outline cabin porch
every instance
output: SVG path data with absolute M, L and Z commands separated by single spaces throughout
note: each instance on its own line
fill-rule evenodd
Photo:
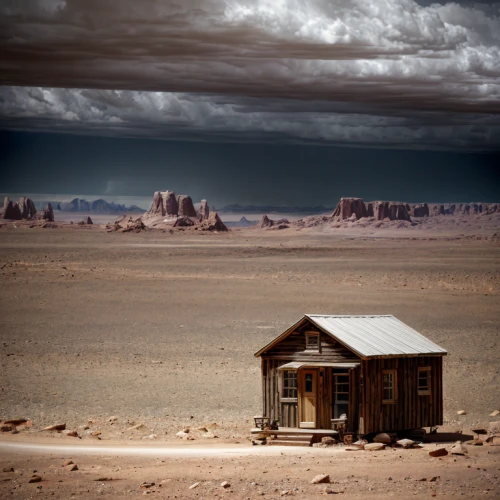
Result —
M 321 441 L 323 437 L 331 437 L 338 440 L 341 439 L 339 431 L 332 429 L 306 429 L 287 427 L 280 427 L 277 429 L 267 429 L 255 428 L 251 429 L 251 435 L 264 435 L 272 439 L 268 442 L 269 445 L 294 446 L 310 446 L 314 443 Z

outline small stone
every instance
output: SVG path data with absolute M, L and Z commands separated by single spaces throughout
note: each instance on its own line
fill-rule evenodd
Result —
M 327 447 L 336 445 L 337 444 L 337 440 L 330 436 L 326 436 L 322 438 L 321 443 Z
M 63 424 L 58 424 L 46 427 L 47 428 L 42 429 L 42 431 L 62 431 L 66 429 L 66 425 L 65 423 Z
M 8 466 L 7 468 L 3 468 L 3 472 L 5 473 L 14 472 L 14 468 L 12 467 L 9 468 Z
M 15 426 L 13 425 L 8 424 L 4 424 L 0 426 L 0 432 L 12 432 L 14 429 L 15 431 Z
M 458 412 L 457 410 L 457 415 L 467 415 L 467 412 L 464 410 L 459 410 Z
M 435 482 L 441 477 L 439 476 L 434 476 L 430 478 L 426 481 L 431 482 Z
M 155 485 L 155 483 L 153 482 L 143 482 L 142 484 L 141 482 L 140 488 L 144 489 L 148 489 Z
M 364 446 L 369 443 L 367 442 L 369 441 L 362 439 L 359 440 L 355 442 L 351 445 L 360 449 L 364 449 Z
M 127 431 L 131 431 L 138 430 L 144 427 L 144 424 L 140 423 L 138 424 L 137 424 L 127 429 Z
M 196 430 L 200 431 L 204 433 L 208 433 L 209 432 L 207 428 L 205 427 L 201 427 Z
M 444 448 L 438 448 L 438 449 L 430 451 L 429 454 L 429 456 L 434 457 L 442 457 L 448 455 L 448 451 Z
M 65 467 L 66 470 L 71 471 L 76 471 L 78 470 L 78 466 L 75 464 L 73 463 Z
M 73 464 L 75 463 L 71 460 L 68 460 L 64 462 L 62 466 L 65 467 Z
M 183 431 L 180 431 L 176 433 L 176 435 L 177 437 L 183 439 L 181 438 L 186 438 L 190 435 L 189 434 Z
M 201 483 L 200 482 L 196 482 L 190 486 L 189 487 L 190 490 L 197 488 Z
M 364 450 L 369 451 L 377 451 L 385 449 L 385 444 L 381 443 L 370 443 L 364 446 Z
M 311 481 L 311 484 L 317 484 L 326 483 L 330 483 L 330 478 L 328 474 L 318 474 L 318 475 L 314 477 Z
M 391 444 L 392 442 L 392 440 L 390 436 L 386 433 L 380 433 L 376 435 L 373 440 L 374 443 L 378 443 Z
M 454 455 L 464 455 L 468 454 L 468 452 L 465 446 L 459 441 L 457 441 L 455 445 L 451 448 L 450 453 Z
M 96 479 L 93 481 L 101 482 L 105 482 L 114 480 L 110 477 L 100 477 Z
M 97 437 L 101 435 L 103 433 L 100 431 L 93 431 L 91 434 L 91 436 Z
M 231 485 L 230 484 L 228 481 L 223 481 L 220 486 L 225 489 L 230 488 Z
M 489 416 L 491 417 L 495 417 L 499 415 L 500 414 L 500 410 L 496 410 L 492 412 Z
M 108 418 L 108 422 L 116 422 L 118 419 L 118 417 L 116 416 L 112 416 Z
M 29 483 L 35 483 L 43 481 L 41 477 L 37 475 L 33 475 L 29 480 Z
M 406 449 L 411 448 L 416 444 L 415 442 L 409 439 L 402 439 L 397 441 L 397 444 L 401 446 Z
M 66 430 L 62 433 L 69 437 L 74 437 L 78 438 L 79 436 L 77 432 L 78 431 L 72 430 Z

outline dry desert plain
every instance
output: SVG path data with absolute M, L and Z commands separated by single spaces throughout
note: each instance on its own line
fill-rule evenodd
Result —
M 427 451 L 437 446 L 430 442 L 425 449 L 350 453 L 341 449 L 252 447 L 247 439 L 254 415 L 260 412 L 260 362 L 252 354 L 305 313 L 346 314 L 393 314 L 449 351 L 444 364 L 445 430 L 464 432 L 493 420 L 489 414 L 500 406 L 499 370 L 500 280 L 500 245 L 497 238 L 463 237 L 458 232 L 303 230 L 265 231 L 258 229 L 233 230 L 227 233 L 168 232 L 108 233 L 101 227 L 44 229 L 21 227 L 0 230 L 0 273 L 3 291 L 0 306 L 1 368 L 0 419 L 32 418 L 33 427 L 16 435 L 0 435 L 0 470 L 13 468 L 15 472 L 0 472 L 0 498 L 122 497 L 150 494 L 159 498 L 199 498 L 221 496 L 235 498 L 321 497 L 325 492 L 342 493 L 342 498 L 428 497 L 461 494 L 463 498 L 500 495 L 500 447 L 470 447 L 469 456 L 430 458 Z M 28 448 L 22 453 L 4 445 L 19 442 L 34 446 L 44 442 L 68 447 L 42 451 Z M 58 422 L 78 431 L 82 440 L 40 430 Z M 110 446 L 126 449 L 125 455 L 105 450 L 85 453 L 85 445 Z M 333 484 L 311 486 L 310 481 L 318 473 L 329 473 Z M 195 440 L 185 442 L 174 435 L 188 425 Z M 69 472 L 61 466 L 65 459 L 74 459 L 80 470 Z M 155 446 L 159 454 L 140 455 L 145 446 Z M 44 479 L 39 483 L 27 484 L 34 470 Z M 218 438 L 205 439 L 199 427 L 205 427 Z M 192 450 L 191 455 L 175 456 L 176 449 Z M 151 488 L 139 488 L 143 480 L 157 483 Z M 164 449 L 174 449 L 174 455 L 161 456 Z M 219 486 L 224 479 L 232 485 L 226 489 Z M 196 450 L 212 450 L 210 457 Z

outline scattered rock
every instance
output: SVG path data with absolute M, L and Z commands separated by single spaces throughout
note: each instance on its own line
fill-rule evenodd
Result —
M 230 488 L 231 486 L 229 482 L 227 481 L 223 481 L 220 486 L 225 489 Z
M 210 212 L 208 218 L 202 221 L 199 226 L 200 230 L 217 231 L 228 231 L 228 229 L 222 221 L 216 212 Z
M 7 468 L 3 468 L 3 472 L 6 473 L 14 472 L 14 468 L 12 467 L 8 468 L 10 467 L 5 467 Z
M 200 482 L 195 482 L 195 483 L 189 486 L 190 491 L 191 490 L 196 488 L 202 483 Z
M 10 424 L 4 424 L 0 426 L 0 432 L 10 432 L 14 430 L 15 430 L 15 426 Z
M 318 474 L 318 475 L 314 477 L 311 481 L 311 484 L 317 484 L 326 483 L 330 483 L 330 478 L 328 474 Z
M 467 412 L 464 410 L 459 410 L 458 412 L 457 410 L 457 415 L 467 415 Z
M 116 416 L 112 416 L 108 418 L 108 422 L 116 422 L 118 419 L 118 417 Z
M 37 483 L 42 481 L 42 480 L 41 476 L 35 475 L 34 475 L 29 479 L 29 483 Z
M 47 428 L 42 429 L 42 431 L 62 431 L 66 429 L 66 425 L 65 423 L 63 424 L 58 424 L 51 426 L 45 427 Z
M 406 449 L 411 448 L 416 444 L 416 442 L 412 440 L 408 439 L 402 439 L 397 441 L 397 444 L 402 447 Z
M 173 225 L 173 227 L 190 227 L 195 225 L 195 223 L 190 217 L 186 216 L 179 216 Z
M 77 471 L 78 469 L 78 468 L 77 464 L 72 463 L 64 467 L 67 471 Z
M 446 456 L 448 455 L 448 451 L 444 448 L 438 448 L 440 449 L 433 450 L 429 452 L 429 456 L 434 457 L 441 457 Z
M 369 443 L 364 446 L 364 450 L 369 451 L 377 451 L 385 449 L 385 444 L 383 443 Z
M 364 449 L 364 446 L 368 444 L 368 441 L 363 439 L 361 439 L 357 441 L 353 443 L 352 442 L 352 446 L 356 447 L 359 449 Z
M 188 433 L 183 431 L 180 431 L 176 433 L 176 435 L 177 437 L 183 439 L 181 438 L 186 438 L 190 435 Z
M 490 436 L 489 436 L 486 441 L 490 446 L 500 446 L 500 436 L 499 434 L 495 434 Z
M 127 431 L 131 431 L 138 430 L 144 427 L 144 424 L 140 423 L 138 424 L 137 424 L 133 426 L 128 428 Z
M 324 436 L 321 441 L 322 445 L 326 446 L 327 447 L 333 446 L 337 444 L 337 440 L 330 436 Z
M 468 453 L 468 452 L 465 446 L 459 441 L 457 441 L 455 445 L 451 448 L 450 453 L 454 455 L 464 455 Z
M 490 434 L 500 434 L 500 421 L 496 421 L 494 422 L 490 422 L 488 426 L 488 430 Z
M 392 440 L 390 436 L 386 433 L 379 433 L 373 438 L 374 443 L 378 443 L 391 444 L 392 442 Z
M 143 482 L 142 484 L 141 482 L 140 488 L 144 489 L 148 489 L 156 485 L 155 484 L 154 482 Z
M 496 410 L 492 412 L 489 416 L 491 417 L 495 417 L 499 415 L 500 414 L 500 410 Z
M 78 438 L 79 436 L 76 430 L 67 430 L 63 431 L 63 434 L 69 437 L 74 437 Z
M 92 433 L 91 431 L 91 436 L 96 437 L 100 436 L 103 433 L 100 431 L 93 431 Z
M 19 426 L 20 425 L 29 423 L 27 419 L 10 419 L 12 420 L 7 420 L 3 422 L 4 424 L 9 425 Z
M 66 467 L 73 464 L 75 463 L 71 460 L 66 460 L 62 465 L 62 467 Z
M 100 477 L 96 479 L 93 481 L 102 482 L 106 482 L 111 481 L 114 479 L 110 477 Z

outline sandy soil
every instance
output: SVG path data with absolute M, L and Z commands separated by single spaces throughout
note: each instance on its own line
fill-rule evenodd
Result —
M 260 363 L 252 354 L 305 313 L 358 314 L 393 314 L 448 350 L 444 372 L 446 426 L 456 431 L 486 424 L 499 404 L 498 368 L 500 309 L 500 246 L 496 239 L 477 239 L 461 233 L 428 234 L 386 230 L 373 237 L 357 230 L 339 231 L 288 230 L 282 231 L 236 230 L 226 234 L 155 233 L 115 234 L 96 227 L 84 230 L 24 228 L 0 230 L 0 273 L 4 290 L 0 304 L 0 358 L 1 362 L 0 419 L 22 417 L 34 419 L 33 429 L 21 433 L 36 438 L 44 426 L 64 422 L 82 436 L 82 442 L 100 442 L 91 433 L 100 432 L 101 444 L 112 440 L 163 443 L 175 441 L 175 433 L 188 424 L 198 445 L 237 441 L 245 445 L 253 415 L 260 413 Z M 444 482 L 433 485 L 403 479 L 414 469 L 425 476 L 433 467 L 411 450 L 405 470 L 392 451 L 373 463 L 367 458 L 318 456 L 319 467 L 286 461 L 278 471 L 272 458 L 253 458 L 220 464 L 232 468 L 229 479 L 221 471 L 213 481 L 201 459 L 183 466 L 175 458 L 158 465 L 154 460 L 134 465 L 151 471 L 151 480 L 172 479 L 172 495 L 184 498 L 220 493 L 219 479 L 237 483 L 234 496 L 244 498 L 256 496 L 254 482 L 265 484 L 264 494 L 278 496 L 290 483 L 306 490 L 296 496 L 314 495 L 317 488 L 307 484 L 316 473 L 325 471 L 345 481 L 338 487 L 355 496 L 356 489 L 367 492 L 373 479 L 373 496 L 382 496 L 382 482 L 386 485 L 390 465 L 394 495 L 439 491 Z M 464 480 L 463 471 L 470 473 L 474 492 L 479 493 L 487 474 L 450 460 L 445 471 L 451 482 Z M 118 464 L 134 484 L 119 491 L 139 493 L 138 485 L 147 475 L 133 475 L 134 460 L 121 457 Z M 487 475 L 498 457 L 489 446 L 481 448 L 475 461 L 488 461 Z M 83 485 L 90 499 L 97 489 L 116 492 L 114 483 Z M 33 457 L 22 457 L 14 468 L 38 468 Z M 62 455 L 46 456 L 43 467 L 60 466 Z M 186 490 L 187 482 L 212 481 L 206 489 Z M 197 428 L 211 425 L 210 432 L 219 439 L 206 439 Z M 87 472 L 97 463 L 89 458 L 81 463 Z M 276 475 L 263 483 L 263 466 Z M 359 477 L 363 487 L 348 479 L 347 471 Z M 137 423 L 145 424 L 140 430 L 127 430 Z M 69 484 L 79 491 L 78 480 Z M 463 408 L 468 415 L 456 415 Z

